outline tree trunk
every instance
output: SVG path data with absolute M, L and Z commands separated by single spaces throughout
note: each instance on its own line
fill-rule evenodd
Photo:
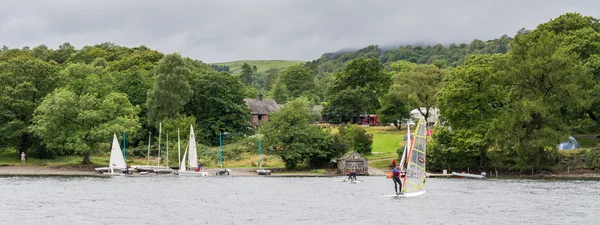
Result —
M 28 142 L 28 134 L 26 133 L 22 135 L 21 134 L 19 148 L 20 151 L 18 155 L 19 155 L 19 160 L 20 158 L 21 152 L 23 152 L 27 154 Z
M 90 165 L 91 163 L 90 157 L 88 156 L 90 156 L 89 153 L 86 153 L 83 155 L 83 159 L 82 164 L 85 165 Z
M 482 168 L 483 170 L 484 166 L 487 156 L 486 157 L 487 149 L 488 148 L 481 148 L 480 151 L 480 164 L 479 166 L 481 170 Z

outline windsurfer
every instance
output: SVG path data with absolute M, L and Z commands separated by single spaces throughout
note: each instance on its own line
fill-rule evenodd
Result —
M 351 180 L 356 181 L 357 177 L 356 179 L 357 174 L 355 170 L 353 168 L 351 171 L 350 177 L 351 175 Z
M 402 194 L 402 184 L 400 178 L 400 166 L 396 166 L 393 171 L 392 177 L 392 181 L 393 180 L 396 193 L 398 196 L 401 192 Z M 398 187 L 399 184 L 399 189 Z

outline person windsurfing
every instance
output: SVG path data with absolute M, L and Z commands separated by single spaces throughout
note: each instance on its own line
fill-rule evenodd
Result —
M 393 180 L 396 193 L 396 195 L 400 195 L 402 192 L 402 184 L 400 178 L 401 174 L 400 167 L 399 165 L 394 168 L 392 176 L 392 180 Z M 398 187 L 399 184 L 399 189 Z
M 353 168 L 351 171 L 351 175 L 349 176 L 351 176 L 351 180 L 355 181 L 358 179 L 356 178 L 357 174 L 356 172 Z

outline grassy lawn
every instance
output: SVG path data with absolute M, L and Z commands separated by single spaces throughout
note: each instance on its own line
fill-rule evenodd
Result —
M 392 127 L 368 127 L 366 132 L 373 135 L 373 139 L 372 150 L 373 154 L 365 156 L 370 160 L 377 159 L 381 159 L 397 157 L 397 148 L 403 148 L 405 142 L 401 140 L 404 136 L 406 131 L 402 130 L 398 130 Z
M 252 66 L 256 65 L 259 73 L 264 72 L 269 69 L 278 67 L 283 69 L 298 64 L 305 63 L 305 61 L 280 60 L 241 60 L 239 61 L 226 62 L 214 63 L 209 63 L 212 64 L 221 65 L 225 65 L 230 67 L 230 72 L 237 75 L 241 72 L 241 68 L 244 63 L 247 63 Z

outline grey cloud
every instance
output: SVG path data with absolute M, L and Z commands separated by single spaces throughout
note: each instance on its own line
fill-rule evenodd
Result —
M 125 1 L 115 0 L 89 1 L 64 0 L 46 1 L 39 0 L 19 1 L 0 1 L 0 43 L 11 47 L 34 46 L 41 44 L 54 48 L 66 41 L 78 47 L 109 41 L 121 45 L 133 46 L 144 45 L 168 53 L 175 52 L 207 62 L 227 61 L 245 59 L 283 59 L 310 60 L 318 58 L 322 53 L 336 51 L 343 48 L 359 48 L 370 44 L 389 45 L 420 43 L 457 43 L 468 42 L 475 38 L 483 40 L 496 38 L 504 34 L 513 35 L 522 27 L 533 29 L 537 25 L 567 12 L 577 12 L 600 18 L 600 12 L 595 1 L 575 1 L 541 0 L 524 1 L 510 0 L 506 1 L 488 0 L 437 1 L 341 0 L 259 0 L 255 1 L 245 0 L 129 0 Z

